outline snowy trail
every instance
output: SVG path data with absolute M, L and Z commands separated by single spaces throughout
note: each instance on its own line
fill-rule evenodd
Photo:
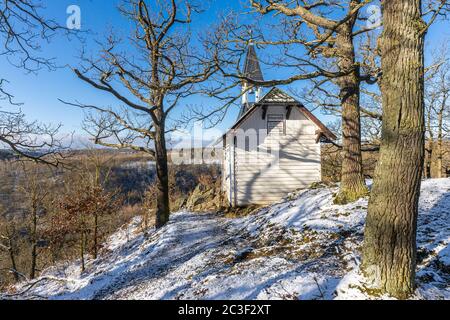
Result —
M 90 277 L 87 285 L 83 285 L 83 288 L 72 293 L 62 293 L 58 295 L 57 299 L 136 299 L 140 296 L 139 292 L 144 288 L 145 296 L 150 296 L 154 298 L 169 298 L 170 293 L 158 294 L 162 288 L 166 289 L 180 285 L 180 276 L 178 270 L 184 264 L 223 244 L 229 237 L 227 231 L 229 220 L 210 214 L 203 214 L 182 212 L 172 215 L 169 224 L 146 239 L 139 238 L 107 259 L 107 263 L 92 267 L 97 269 L 98 276 Z M 186 287 L 190 281 L 188 273 L 184 282 Z M 207 261 L 203 259 L 199 261 L 199 268 Z M 190 270 L 185 271 L 192 273 L 199 271 L 192 269 L 192 264 Z M 122 262 L 126 264 L 126 269 L 121 266 Z M 115 257 L 120 258 L 115 261 Z
M 95 299 L 112 299 L 119 298 L 137 299 L 149 296 L 158 299 L 169 299 L 184 287 L 188 287 L 192 280 L 191 274 L 197 274 L 208 261 L 209 256 L 205 253 L 223 245 L 229 237 L 227 230 L 229 223 L 226 219 L 220 218 L 212 214 L 201 214 L 186 213 L 173 215 L 169 225 L 162 230 L 165 234 L 163 244 L 160 250 L 154 250 L 149 257 L 148 261 L 134 270 L 123 275 L 118 281 L 114 281 L 109 287 L 95 295 Z M 180 279 L 180 270 L 186 262 L 190 264 L 189 270 L 184 270 L 185 279 Z M 198 260 L 197 266 L 193 260 Z M 204 259 L 199 259 L 200 255 Z
M 140 222 L 137 218 L 110 237 L 103 252 L 98 260 L 88 262 L 86 273 L 80 274 L 78 261 L 65 263 L 45 271 L 38 285 L 17 298 L 40 299 L 280 299 L 385 299 L 390 297 L 367 295 L 367 285 L 359 273 L 360 255 L 368 199 L 361 199 L 354 203 L 342 206 L 333 204 L 333 197 L 338 188 L 321 188 L 302 191 L 290 195 L 284 200 L 262 209 L 253 215 L 231 219 L 213 213 L 205 214 L 182 212 L 172 214 L 168 225 L 157 231 L 151 230 L 146 238 L 139 229 Z M 418 263 L 416 299 L 450 299 L 450 178 L 423 181 L 418 222 Z M 17 286 L 16 291 L 20 292 L 27 288 L 27 282 Z

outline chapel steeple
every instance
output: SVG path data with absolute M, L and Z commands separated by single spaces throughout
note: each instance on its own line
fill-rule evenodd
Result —
M 259 61 L 256 53 L 255 48 L 253 43 L 249 43 L 247 54 L 244 66 L 243 75 L 245 77 L 255 81 L 264 81 L 263 75 L 261 70 Z M 251 90 L 244 93 L 242 97 L 242 108 L 241 113 L 250 104 L 258 102 L 262 96 L 262 87 L 256 87 Z M 242 91 L 246 91 L 249 86 L 248 81 L 242 81 Z M 254 94 L 254 101 L 250 101 L 249 96 Z

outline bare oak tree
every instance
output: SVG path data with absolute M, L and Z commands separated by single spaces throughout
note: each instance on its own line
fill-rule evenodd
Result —
M 86 156 L 81 160 L 81 165 L 78 169 L 82 175 L 84 181 L 88 187 L 88 189 L 93 191 L 100 195 L 106 193 L 106 185 L 110 177 L 113 165 L 114 165 L 113 156 L 108 156 L 96 149 L 88 147 Z M 111 213 L 111 208 L 117 205 L 105 207 L 102 203 L 97 203 L 92 211 L 92 217 L 93 221 L 92 225 L 92 250 L 93 258 L 97 259 L 102 236 L 100 219 L 101 217 Z M 118 190 L 109 193 L 110 198 L 116 197 L 118 193 Z M 110 200 L 107 197 L 106 200 Z
M 101 215 L 109 215 L 118 210 L 118 200 L 116 192 L 108 192 L 101 186 L 95 186 L 87 179 L 85 175 L 78 173 L 74 178 L 64 194 L 60 198 L 57 203 L 59 210 L 58 215 L 54 216 L 51 221 L 52 225 L 49 232 L 53 241 L 62 241 L 68 235 L 72 235 L 78 238 L 78 246 L 81 265 L 81 272 L 85 271 L 86 253 L 89 249 L 90 235 L 93 234 L 93 243 L 98 246 L 98 238 L 98 227 L 98 222 L 97 218 Z M 96 259 L 98 252 L 97 247 L 92 250 Z
M 18 271 L 16 259 L 17 248 L 18 236 L 18 231 L 14 222 L 7 221 L 2 217 L 0 217 L 0 250 L 6 253 L 9 259 L 10 267 L 6 271 L 11 274 L 16 282 L 19 281 L 21 273 Z
M 168 171 L 166 134 L 173 129 L 168 127 L 169 117 L 184 98 L 194 93 L 195 86 L 207 80 L 217 69 L 209 55 L 203 54 L 201 48 L 194 48 L 189 26 L 193 15 L 198 8 L 193 2 L 128 0 L 123 2 L 120 11 L 124 17 L 134 24 L 133 34 L 125 41 L 113 35 L 109 36 L 97 59 L 82 56 L 83 66 L 79 69 L 74 69 L 75 74 L 83 81 L 98 90 L 105 92 L 117 100 L 121 107 L 111 108 L 90 105 L 77 102 L 70 104 L 93 111 L 98 115 L 89 113 L 86 129 L 93 136 L 96 144 L 119 149 L 130 149 L 148 153 L 153 156 L 156 162 L 156 181 L 157 193 L 156 228 L 162 227 L 168 222 L 170 210 L 169 205 Z
M 274 60 L 271 64 L 279 68 L 289 68 L 294 69 L 296 74 L 283 79 L 264 81 L 256 81 L 240 76 L 238 77 L 255 86 L 267 86 L 289 84 L 299 80 L 309 80 L 314 82 L 317 90 L 324 90 L 323 86 L 332 83 L 338 86 L 339 90 L 337 97 L 342 118 L 342 152 L 341 189 L 337 198 L 338 202 L 352 202 L 367 193 L 362 169 L 360 107 L 360 85 L 364 80 L 372 83 L 376 81 L 372 74 L 361 74 L 359 64 L 356 59 L 356 48 L 354 42 L 356 36 L 372 30 L 372 28 L 359 28 L 355 25 L 360 15 L 360 11 L 369 1 L 352 0 L 344 1 L 282 1 L 266 0 L 262 1 L 250 0 L 251 7 L 262 15 L 270 15 L 270 19 L 280 19 L 276 22 L 282 25 L 282 29 L 274 32 L 274 28 L 270 27 L 270 37 L 265 37 L 263 31 L 257 34 L 252 30 L 255 43 L 261 45 L 279 47 L 282 57 Z M 236 36 L 235 40 L 243 40 L 243 36 Z M 338 10 L 340 14 L 332 15 L 333 10 Z M 226 77 L 232 77 L 231 73 L 224 72 Z M 323 63 L 326 59 L 330 63 Z
M 425 114 L 426 134 L 427 168 L 429 168 L 429 174 L 431 178 L 443 178 L 443 157 L 448 151 L 444 146 L 444 140 L 449 137 L 450 131 L 450 63 L 447 48 L 442 48 L 435 60 L 435 67 L 427 78 L 425 94 Z
M 27 202 L 26 208 L 28 241 L 29 245 L 29 259 L 30 263 L 29 268 L 29 279 L 33 279 L 36 277 L 38 256 L 39 256 L 39 243 L 42 238 L 42 230 L 40 230 L 41 225 L 40 221 L 46 210 L 46 199 L 49 195 L 50 191 L 49 187 L 44 181 L 46 177 L 42 177 L 43 173 L 39 167 L 38 167 L 25 171 L 28 177 L 21 188 Z
M 20 159 L 39 162 L 58 166 L 65 157 L 64 153 L 67 149 L 69 145 L 68 141 L 64 141 L 59 134 L 61 125 L 50 125 L 34 121 L 30 122 L 25 119 L 25 114 L 21 111 L 6 111 L 0 110 L 0 144 L 12 150 Z
M 35 0 L 3 0 L 0 4 L 0 55 L 17 68 L 29 72 L 36 72 L 43 68 L 51 70 L 56 67 L 55 61 L 41 54 L 42 45 L 47 42 L 60 30 L 66 32 L 71 32 L 54 21 L 43 16 L 43 1 Z M 9 148 L 18 156 L 36 161 L 42 161 L 53 164 L 59 164 L 61 156 L 58 151 L 62 150 L 62 142 L 56 138 L 60 126 L 51 126 L 35 122 L 27 122 L 21 110 L 11 112 L 0 110 L 0 144 Z M 13 94 L 6 87 L 9 81 L 0 75 L 0 100 L 10 106 L 20 106 L 20 103 L 15 102 Z

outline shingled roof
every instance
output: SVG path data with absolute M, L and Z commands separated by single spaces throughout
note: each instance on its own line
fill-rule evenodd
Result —
M 247 55 L 244 67 L 244 69 L 243 73 L 244 77 L 251 79 L 255 81 L 264 81 L 263 75 L 261 71 L 260 65 L 257 57 L 255 49 L 253 44 L 250 44 L 248 47 Z

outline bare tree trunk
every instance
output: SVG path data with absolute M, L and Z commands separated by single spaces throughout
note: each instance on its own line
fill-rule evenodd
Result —
M 432 108 L 431 104 L 426 113 L 426 121 L 425 119 L 426 132 L 428 133 L 428 137 L 425 140 L 425 148 L 424 161 L 423 172 L 422 174 L 425 179 L 431 178 L 432 172 L 431 173 L 432 167 L 432 161 L 434 154 L 434 133 L 432 127 Z
M 94 214 L 94 221 L 93 242 L 93 253 L 94 259 L 97 259 L 98 255 L 98 232 L 99 226 L 98 217 L 99 213 L 97 208 L 96 207 Z M 94 189 L 96 188 L 100 188 L 101 186 L 100 180 L 101 174 L 101 169 L 99 163 L 96 163 L 95 168 L 95 174 L 93 184 Z
M 438 137 L 436 141 L 431 141 L 430 144 L 431 148 L 430 163 L 430 178 L 441 178 L 442 164 L 442 158 L 439 141 Z
M 443 164 L 443 154 L 442 143 L 443 141 L 441 136 L 439 139 L 438 137 L 437 147 L 437 151 L 436 149 L 437 154 L 437 158 L 436 165 L 437 168 L 436 173 L 436 178 L 442 178 L 443 176 L 442 172 Z
M 94 225 L 93 244 L 93 253 L 94 259 L 97 259 L 98 255 L 98 213 L 95 213 L 94 216 Z
M 30 271 L 29 278 L 34 280 L 36 273 L 37 251 L 37 209 L 35 205 L 33 205 L 32 212 L 32 219 L 31 232 L 30 236 L 31 238 L 30 259 Z
M 168 173 L 167 152 L 165 138 L 165 127 L 162 113 L 158 118 L 158 124 L 155 124 L 155 142 L 156 164 L 156 200 L 157 204 L 156 213 L 155 227 L 160 228 L 166 224 L 169 220 L 170 209 L 169 202 L 169 192 Z
M 421 0 L 383 1 L 383 21 L 384 29 L 381 41 L 383 75 L 381 85 L 383 104 L 383 119 L 381 148 L 368 210 L 365 231 L 365 240 L 363 250 L 363 271 L 382 291 L 399 298 L 405 298 L 414 292 L 416 261 L 416 233 L 419 195 L 424 154 L 424 26 L 421 16 Z
M 431 169 L 432 169 L 432 178 L 443 178 L 442 172 L 443 166 L 443 150 L 442 146 L 443 142 L 443 114 L 447 99 L 447 97 L 444 97 L 442 104 L 437 116 L 438 126 L 438 130 L 436 142 L 433 146 L 434 156 Z
M 14 245 L 13 240 L 11 235 L 8 235 L 8 251 L 11 264 L 11 267 L 13 271 L 14 280 L 17 282 L 19 281 L 19 276 L 16 263 L 14 251 Z
M 17 272 L 17 266 L 16 264 L 14 252 L 12 247 L 10 247 L 9 252 L 10 257 L 11 265 L 13 272 L 14 279 L 17 283 L 19 280 L 19 276 Z
M 342 109 L 342 157 L 341 182 L 340 191 L 335 200 L 336 203 L 345 203 L 352 202 L 367 194 L 367 189 L 364 178 L 363 172 L 361 146 L 360 98 L 360 90 L 359 69 L 356 65 L 355 52 L 352 35 L 354 23 L 351 18 L 348 23 L 342 26 L 338 33 L 337 42 L 341 54 L 339 60 L 339 67 L 342 72 L 350 71 L 350 74 L 339 79 L 340 94 Z
M 431 159 L 433 152 L 432 147 L 432 143 L 429 141 L 425 140 L 425 146 L 424 163 L 423 170 L 422 174 L 423 178 L 427 179 L 431 177 L 430 167 L 431 165 Z
M 35 243 L 33 243 L 31 249 L 31 259 L 30 272 L 30 276 L 29 274 L 30 279 L 34 279 L 36 274 L 36 269 L 37 251 L 37 244 Z
M 85 270 L 85 260 L 84 256 L 85 246 L 85 235 L 84 231 L 82 231 L 80 237 L 80 250 L 81 268 L 81 272 L 84 272 Z

